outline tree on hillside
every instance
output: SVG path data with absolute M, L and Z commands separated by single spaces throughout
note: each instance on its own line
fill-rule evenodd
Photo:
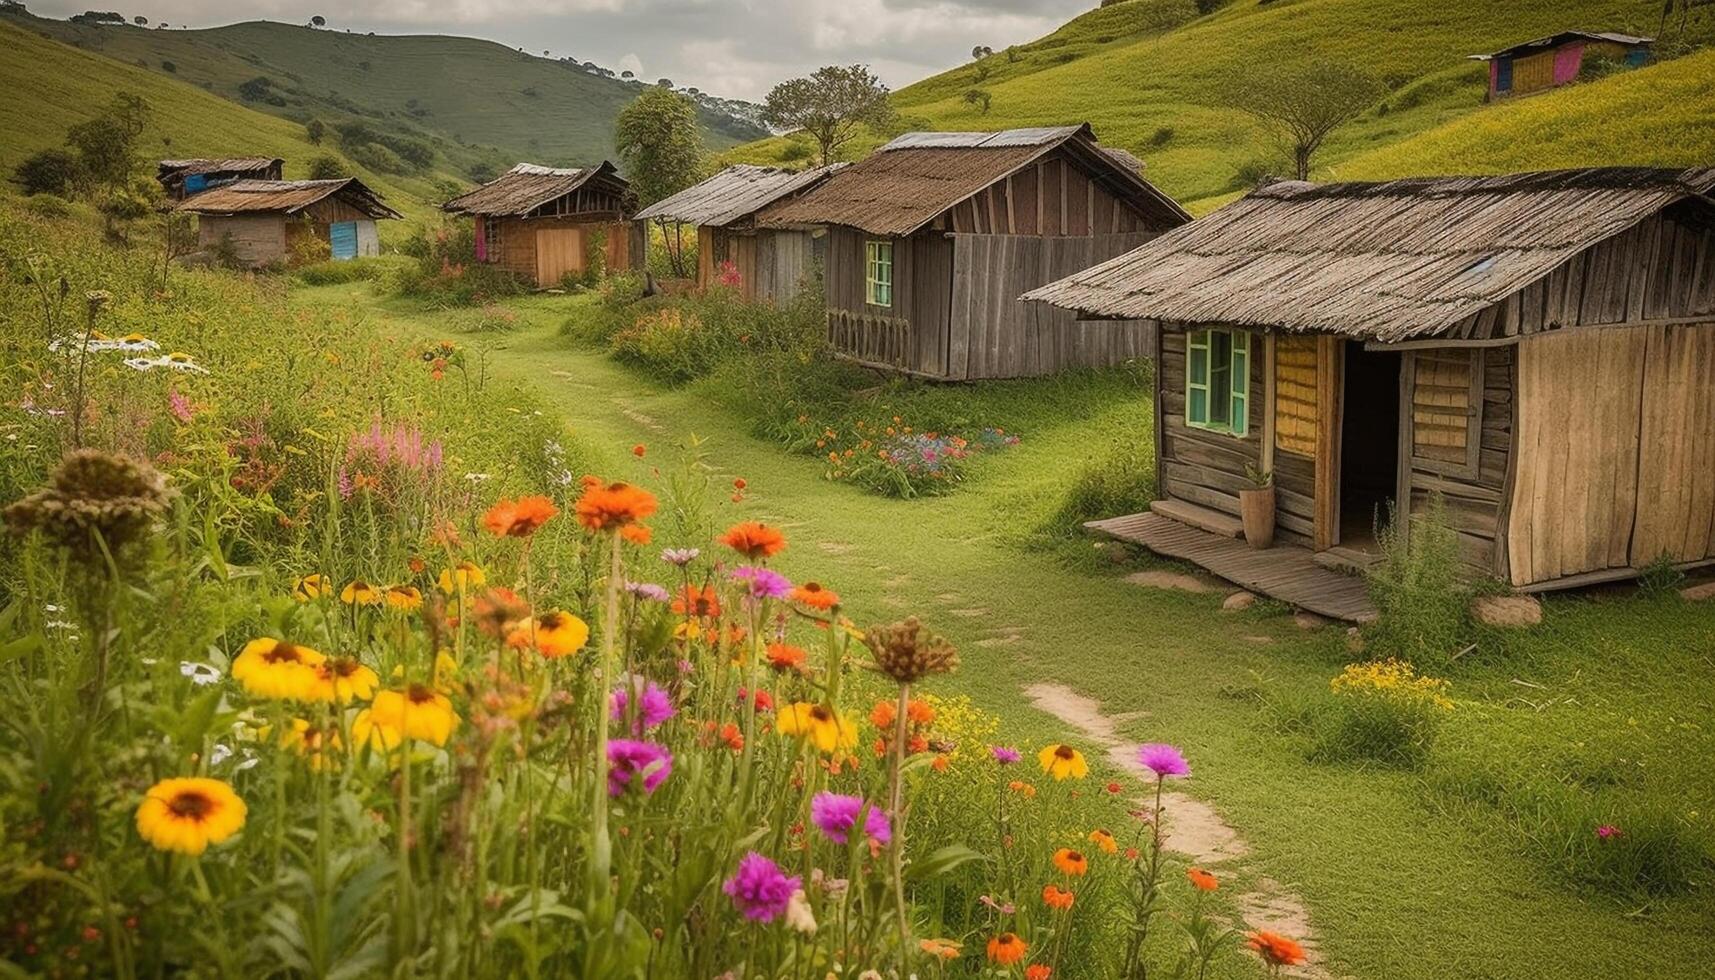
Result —
M 991 56 L 994 52 L 992 47 L 984 45 L 975 45 L 971 51 L 971 56 L 973 60 L 980 60 L 986 57 Z
M 142 27 L 146 27 L 149 22 L 147 17 L 140 15 L 133 17 L 133 23 L 138 26 Z
M 620 112 L 615 125 L 615 145 L 640 204 L 646 206 L 693 185 L 702 175 L 703 144 L 697 121 L 695 105 L 690 98 L 663 88 L 651 88 L 639 96 Z M 682 230 L 675 226 L 673 237 L 666 237 L 666 250 L 675 275 L 685 276 Z M 665 238 L 667 232 L 666 221 L 659 225 Z
M 318 118 L 313 118 L 305 124 L 306 136 L 310 143 L 314 145 L 320 145 L 325 137 L 326 133 L 326 124 Z
M 149 104 L 139 96 L 128 93 L 118 93 L 104 113 L 67 129 L 66 142 L 78 159 L 80 175 L 92 185 L 114 189 L 122 188 L 129 182 L 137 166 L 136 144 L 144 129 L 151 111 Z
M 308 179 L 317 180 L 339 179 L 347 176 L 351 176 L 349 167 L 337 157 L 330 154 L 322 154 L 310 159 L 308 166 Z
M 313 15 L 310 19 L 310 23 L 313 27 L 320 28 L 326 26 L 326 19 L 321 15 Z
M 892 117 L 892 109 L 888 102 L 889 90 L 865 65 L 853 65 L 848 67 L 830 66 L 819 69 L 809 77 L 794 79 L 777 85 L 769 92 L 764 104 L 764 119 L 772 125 L 790 129 L 803 129 L 817 141 L 823 166 L 831 163 L 838 149 L 853 138 L 861 125 L 882 126 Z
M 1351 65 L 1321 60 L 1295 66 L 1257 65 L 1239 74 L 1226 88 L 1222 99 L 1227 105 L 1253 115 L 1273 131 L 1292 160 L 1296 179 L 1308 181 L 1313 157 L 1331 133 L 1360 114 L 1374 102 L 1381 92 L 1375 81 Z
M 966 104 L 977 107 L 980 114 L 986 115 L 991 107 L 992 96 L 989 91 L 982 89 L 970 89 L 964 94 L 963 100 Z

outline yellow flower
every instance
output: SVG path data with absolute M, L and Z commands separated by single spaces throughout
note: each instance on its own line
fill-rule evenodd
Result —
M 387 586 L 384 593 L 386 605 L 390 609 L 405 612 L 410 612 L 419 609 L 423 603 L 423 598 L 421 593 L 417 588 L 406 585 Z
M 315 700 L 318 679 L 317 669 L 326 661 L 326 657 L 313 649 L 270 638 L 259 638 L 249 642 L 231 664 L 231 674 L 250 695 L 266 698 Z
M 437 653 L 432 676 L 433 685 L 436 690 L 444 694 L 451 694 L 457 687 L 460 670 L 458 662 L 443 649 Z
M 331 588 L 325 577 L 317 572 L 302 577 L 295 582 L 292 592 L 293 598 L 300 602 L 309 602 L 331 593 Z
M 818 750 L 824 754 L 831 754 L 842 749 L 848 750 L 856 747 L 858 736 L 858 724 L 854 716 L 849 713 L 841 715 L 828 705 L 797 702 L 779 712 L 776 724 L 778 733 L 812 741 Z
M 150 788 L 134 817 L 139 834 L 155 848 L 194 856 L 202 854 L 209 844 L 223 842 L 244 826 L 247 810 L 246 805 L 224 781 L 207 778 L 168 778 Z
M 359 743 L 366 742 L 377 749 L 390 749 L 398 746 L 406 737 L 444 746 L 460 720 L 446 696 L 425 685 L 414 684 L 403 690 L 385 690 L 376 695 L 370 707 L 360 712 L 353 722 L 352 734 Z
M 371 698 L 379 684 L 379 678 L 375 671 L 362 664 L 355 657 L 335 657 L 316 666 L 316 682 L 312 695 L 314 701 L 331 701 L 343 704 L 356 700 L 365 701 Z
M 290 723 L 288 730 L 281 733 L 281 745 L 294 751 L 299 755 L 308 757 L 312 770 L 320 771 L 324 764 L 337 764 L 337 758 L 330 756 L 324 757 L 324 750 L 330 747 L 336 752 L 343 746 L 337 729 L 318 726 L 306 720 L 294 718 Z
M 589 639 L 590 631 L 588 624 L 580 618 L 564 611 L 554 611 L 524 622 L 508 635 L 508 645 L 518 649 L 536 648 L 546 658 L 556 658 L 568 655 L 582 649 Z
M 1062 781 L 1068 778 L 1084 778 L 1088 773 L 1088 765 L 1082 754 L 1070 746 L 1063 744 L 1045 746 L 1038 754 L 1038 759 L 1043 771 L 1057 781 Z
M 1096 844 L 1101 851 L 1108 854 L 1115 854 L 1118 849 L 1117 841 L 1111 833 L 1104 829 L 1096 829 L 1089 834 L 1088 839 L 1091 843 Z
M 485 585 L 486 577 L 482 569 L 472 562 L 465 560 L 448 569 L 444 569 L 439 575 L 438 584 L 442 592 L 449 594 L 463 591 L 467 592 Z
M 340 596 L 341 601 L 347 604 L 370 605 L 377 604 L 382 601 L 381 590 L 361 580 L 354 580 L 346 585 L 341 591 Z

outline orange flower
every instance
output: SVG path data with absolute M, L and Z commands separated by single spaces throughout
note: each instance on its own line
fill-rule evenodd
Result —
M 634 456 L 638 458 L 643 458 L 646 453 L 646 447 L 641 443 L 633 446 L 631 451 Z
M 919 946 L 922 951 L 930 956 L 946 961 L 957 959 L 961 953 L 962 945 L 956 941 L 945 939 L 924 939 L 919 942 Z
M 791 600 L 813 609 L 827 611 L 840 604 L 840 599 L 837 594 L 814 581 L 801 584 L 794 588 L 790 596 Z
M 1028 952 L 1028 944 L 1015 933 L 1009 932 L 994 936 L 988 941 L 986 949 L 988 958 L 998 965 L 1010 966 L 1020 961 Z
M 620 536 L 627 541 L 639 545 L 648 545 L 652 539 L 652 530 L 644 524 L 630 524 L 622 527 L 620 531 Z
M 701 618 L 718 618 L 721 613 L 721 607 L 715 590 L 712 585 L 706 585 L 700 588 L 694 585 L 685 585 L 680 597 L 674 600 L 671 608 L 676 615 L 683 616 L 688 615 Z
M 1071 892 L 1055 885 L 1050 884 L 1045 886 L 1042 891 L 1042 900 L 1049 908 L 1062 911 L 1070 909 L 1074 903 L 1075 895 Z
M 1304 948 L 1296 941 L 1272 932 L 1258 931 L 1248 935 L 1248 946 L 1270 964 L 1276 966 L 1292 966 L 1302 963 L 1305 958 Z
M 724 544 L 751 560 L 764 559 L 775 555 L 785 547 L 786 539 L 779 530 L 758 522 L 742 522 L 730 528 L 719 540 Z
M 598 479 L 590 483 L 586 477 L 585 488 L 575 505 L 576 518 L 586 528 L 593 531 L 623 527 L 648 517 L 657 511 L 658 503 L 654 495 L 643 489 L 621 482 L 603 485 Z
M 513 591 L 504 587 L 493 587 L 477 596 L 474 605 L 474 612 L 478 627 L 486 633 L 497 637 L 505 635 L 515 623 L 526 618 L 530 613 L 529 606 Z
M 1038 794 L 1035 786 L 1026 782 L 1015 780 L 1009 783 L 1009 789 L 1028 798 L 1033 798 Z
M 1096 829 L 1089 834 L 1088 840 L 1098 846 L 1101 851 L 1108 854 L 1116 853 L 1118 849 L 1117 842 L 1111 833 L 1104 829 Z
M 735 490 L 742 492 L 747 488 L 747 481 L 741 477 L 733 479 L 733 486 Z
M 1137 861 L 1140 856 L 1140 851 L 1134 847 L 1128 847 L 1125 852 L 1125 860 L 1133 862 Z
M 928 726 L 932 724 L 936 716 L 934 708 L 926 702 L 918 699 L 911 699 L 908 703 L 908 718 L 914 724 L 922 726 Z
M 891 732 L 897 719 L 897 710 L 894 702 L 885 700 L 877 702 L 870 713 L 869 718 L 872 724 L 885 732 Z
M 551 500 L 543 495 L 521 497 L 517 500 L 503 499 L 495 503 L 483 517 L 484 527 L 497 537 L 528 537 L 559 512 Z
M 1053 862 L 1060 871 L 1069 876 L 1081 876 L 1087 873 L 1088 869 L 1087 858 L 1080 852 L 1066 848 L 1061 848 L 1054 853 Z
M 1110 781 L 1105 786 L 1105 791 L 1112 795 L 1116 795 L 1123 791 L 1123 787 L 1120 783 Z
M 1036 963 L 1027 967 L 1024 974 L 1026 980 L 1048 980 L 1051 976 L 1053 971 L 1052 967 L 1046 964 Z
M 950 767 L 950 759 L 945 755 L 937 755 L 931 763 L 931 768 L 937 772 L 946 772 Z
M 806 651 L 802 648 L 782 643 L 769 644 L 766 650 L 767 658 L 770 665 L 774 670 L 782 672 L 802 670 L 806 661 L 807 655 Z
M 1218 880 L 1215 875 L 1203 869 L 1196 867 L 1191 867 L 1186 872 L 1188 880 L 1199 890 L 1206 892 L 1213 891 L 1218 888 Z

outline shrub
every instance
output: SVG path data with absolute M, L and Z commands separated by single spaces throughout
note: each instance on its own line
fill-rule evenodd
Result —
M 72 203 L 64 198 L 50 193 L 40 193 L 26 199 L 25 206 L 29 211 L 39 217 L 53 219 L 60 219 L 70 216 L 74 209 Z
M 1409 663 L 1392 659 L 1350 665 L 1330 682 L 1330 697 L 1314 712 L 1311 724 L 1314 741 L 1312 757 L 1332 761 L 1365 760 L 1409 768 L 1418 766 L 1427 758 L 1443 716 L 1454 707 L 1446 695 L 1447 681 L 1419 675 Z
M 1175 128 L 1171 126 L 1161 126 L 1154 131 L 1149 140 L 1149 146 L 1159 148 L 1168 144 L 1176 134 Z
M 528 288 L 517 277 L 493 264 L 476 262 L 474 258 L 474 229 L 467 221 L 440 227 L 433 232 L 421 231 L 401 244 L 400 251 L 415 261 L 392 263 L 382 268 L 381 290 L 390 294 L 421 300 L 443 307 L 477 306 L 498 298 L 522 294 Z
M 385 279 L 390 269 L 395 269 L 410 262 L 397 256 L 383 257 L 362 257 L 354 259 L 337 261 L 329 260 L 302 265 L 294 271 L 294 277 L 306 286 L 318 286 L 342 284 L 365 281 L 379 283 Z
M 82 168 L 77 157 L 67 150 L 52 148 L 39 151 L 19 163 L 14 171 L 14 179 L 25 195 L 47 194 L 65 197 L 74 189 L 82 175 Z
M 1378 619 L 1365 633 L 1373 649 L 1383 654 L 1415 662 L 1431 664 L 1445 663 L 1460 647 L 1467 628 L 1467 613 L 1472 591 L 1465 583 L 1459 556 L 1457 535 L 1446 522 L 1444 504 L 1439 495 L 1432 497 L 1427 512 L 1405 517 L 1394 507 L 1387 525 L 1377 530 L 1383 559 L 1368 572 L 1370 594 L 1378 608 Z
M 311 159 L 308 165 L 308 173 L 309 179 L 316 180 L 339 179 L 349 175 L 349 169 L 343 161 L 330 154 L 321 154 Z
M 386 146 L 378 143 L 345 144 L 344 149 L 348 157 L 359 165 L 381 173 L 394 175 L 407 173 L 410 169 L 409 165 L 398 155 Z

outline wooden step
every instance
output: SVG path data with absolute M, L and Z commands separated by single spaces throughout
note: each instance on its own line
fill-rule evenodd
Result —
M 1243 525 L 1239 518 L 1208 508 L 1177 499 L 1159 499 L 1151 503 L 1151 512 L 1210 533 L 1232 538 L 1243 538 Z
M 1341 546 L 1336 546 L 1313 554 L 1312 560 L 1322 567 L 1345 573 L 1362 574 L 1382 561 L 1382 555 Z

